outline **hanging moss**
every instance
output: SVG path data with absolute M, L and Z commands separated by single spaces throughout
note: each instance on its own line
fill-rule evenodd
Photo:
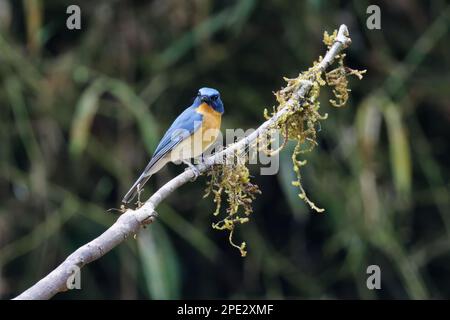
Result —
M 240 246 L 234 243 L 232 238 L 234 229 L 237 224 L 242 224 L 248 222 L 250 214 L 253 212 L 252 203 L 257 194 L 261 193 L 257 185 L 251 183 L 250 178 L 249 171 L 246 165 L 248 157 L 246 152 L 236 152 L 232 159 L 227 159 L 228 164 L 219 165 L 215 165 L 207 174 L 210 178 L 206 188 L 204 198 L 212 194 L 216 205 L 216 209 L 213 215 L 218 216 L 220 212 L 222 201 L 222 196 L 225 195 L 227 199 L 227 206 L 225 218 L 211 225 L 214 229 L 230 231 L 229 240 L 232 245 L 240 250 L 242 256 L 246 256 L 246 245 L 243 241 Z
M 273 107 L 270 113 L 266 108 L 264 115 L 266 119 L 272 118 L 277 112 L 287 107 L 288 111 L 268 128 L 267 132 L 259 136 L 256 142 L 260 151 L 273 155 L 282 150 L 288 140 L 297 142 L 292 155 L 293 168 L 297 178 L 292 184 L 299 189 L 299 198 L 306 202 L 313 211 L 324 212 L 323 208 L 318 207 L 314 202 L 310 200 L 303 186 L 301 172 L 307 161 L 300 158 L 302 154 L 310 152 L 318 145 L 317 134 L 321 126 L 320 122 L 328 118 L 328 114 L 319 113 L 320 105 L 319 98 L 321 87 L 330 86 L 335 99 L 330 99 L 331 106 L 342 107 L 349 99 L 348 76 L 354 75 L 361 79 L 365 71 L 352 70 L 344 65 L 345 54 L 339 54 L 334 61 L 337 67 L 327 73 L 322 71 L 317 67 L 322 58 L 314 62 L 312 67 L 305 72 L 301 73 L 295 79 L 284 78 L 287 83 L 285 87 L 274 94 L 278 105 Z M 252 203 L 257 193 L 261 193 L 257 185 L 251 183 L 247 166 L 248 155 L 245 150 L 235 154 L 233 161 L 214 166 L 208 173 L 210 179 L 206 188 L 205 197 L 213 193 L 216 205 L 215 216 L 219 215 L 223 196 L 227 197 L 226 217 L 218 222 L 213 224 L 213 228 L 221 230 L 229 230 L 229 243 L 240 250 L 242 256 L 246 256 L 246 243 L 242 241 L 241 245 L 236 245 L 232 238 L 236 225 L 245 223 L 249 221 L 249 217 L 253 210 Z M 273 140 L 267 137 L 277 130 L 281 132 L 284 140 L 281 146 L 276 150 L 272 150 Z M 331 35 L 325 32 L 323 41 L 329 48 L 334 43 L 337 33 L 336 29 Z M 305 97 L 297 97 L 296 95 L 300 87 L 306 83 L 311 84 L 311 88 Z

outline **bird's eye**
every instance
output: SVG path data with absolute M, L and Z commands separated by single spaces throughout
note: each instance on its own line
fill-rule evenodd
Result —
M 199 91 L 197 94 L 197 96 L 201 96 L 201 92 Z
M 213 101 L 216 101 L 218 99 L 218 95 L 213 95 L 212 98 Z

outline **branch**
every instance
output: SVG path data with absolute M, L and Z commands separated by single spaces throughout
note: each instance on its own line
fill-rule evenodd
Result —
M 48 299 L 60 292 L 67 291 L 67 280 L 73 276 L 74 270 L 80 269 L 87 264 L 98 259 L 131 236 L 135 235 L 142 227 L 153 222 L 157 216 L 155 208 L 175 190 L 190 181 L 195 175 L 192 168 L 180 174 L 168 182 L 149 198 L 144 205 L 135 210 L 129 209 L 121 215 L 113 225 L 98 237 L 76 250 L 62 263 L 45 277 L 14 299 Z M 253 143 L 260 135 L 265 133 L 272 125 L 307 95 L 312 86 L 312 82 L 304 82 L 288 101 L 283 109 L 279 111 L 271 118 L 265 122 L 255 131 L 251 134 L 221 151 L 205 159 L 197 168 L 200 172 L 204 172 L 216 163 L 222 163 L 222 159 L 233 155 L 235 151 Z M 349 46 L 351 42 L 346 25 L 341 25 L 335 40 L 323 59 L 316 67 L 319 72 L 325 71 L 343 49 Z

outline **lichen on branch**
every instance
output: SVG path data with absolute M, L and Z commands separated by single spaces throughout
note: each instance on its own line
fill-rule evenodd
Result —
M 325 211 L 309 199 L 303 186 L 301 171 L 308 162 L 300 157 L 304 154 L 310 152 L 318 145 L 317 135 L 321 127 L 321 121 L 328 119 L 328 113 L 321 114 L 319 97 L 322 87 L 326 86 L 330 87 L 335 98 L 328 100 L 333 107 L 343 107 L 349 99 L 348 76 L 353 75 L 361 79 L 366 70 L 361 71 L 348 68 L 344 63 L 345 53 L 340 53 L 335 58 L 336 67 L 328 72 L 319 67 L 322 60 L 322 56 L 306 71 L 301 73 L 295 78 L 284 78 L 287 83 L 285 87 L 275 93 L 277 104 L 270 113 L 266 108 L 263 113 L 266 119 L 274 117 L 276 113 L 286 108 L 286 112 L 265 131 L 260 134 L 255 143 L 259 150 L 271 155 L 277 154 L 284 148 L 289 140 L 296 143 L 292 156 L 293 169 L 297 178 L 292 184 L 299 189 L 299 197 L 308 204 L 311 209 L 317 212 Z M 241 245 L 237 245 L 233 242 L 232 237 L 236 226 L 248 222 L 252 210 L 252 203 L 256 195 L 261 193 L 257 185 L 251 182 L 247 165 L 248 155 L 246 150 L 234 153 L 235 161 L 225 161 L 214 166 L 207 173 L 209 180 L 205 193 L 205 197 L 212 194 L 216 205 L 215 216 L 220 214 L 223 196 L 227 199 L 226 217 L 213 225 L 213 229 L 226 230 L 230 231 L 229 240 L 232 245 L 240 250 L 242 256 L 246 256 L 246 243 L 242 241 Z M 285 140 L 277 150 L 271 150 L 274 140 L 266 138 L 274 131 L 279 131 Z M 336 29 L 331 35 L 325 32 L 323 41 L 329 50 L 335 41 L 338 33 Z M 310 89 L 305 96 L 297 96 L 300 87 L 306 84 L 310 85 Z
M 227 200 L 227 207 L 225 217 L 219 221 L 212 224 L 213 228 L 219 230 L 227 230 L 230 232 L 229 239 L 230 244 L 239 249 L 243 257 L 246 256 L 246 243 L 242 242 L 239 246 L 233 242 L 233 233 L 236 225 L 245 223 L 249 221 L 249 216 L 253 211 L 252 202 L 261 191 L 258 186 L 250 181 L 250 175 L 248 167 L 246 165 L 248 157 L 245 151 L 236 151 L 233 157 L 228 157 L 226 164 L 218 164 L 212 167 L 207 173 L 210 178 L 206 188 L 204 197 L 213 195 L 216 208 L 213 215 L 217 217 L 220 213 L 223 195 L 225 195 Z

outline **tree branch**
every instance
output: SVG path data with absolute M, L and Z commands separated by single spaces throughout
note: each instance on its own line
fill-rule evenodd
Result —
M 59 292 L 68 290 L 67 285 L 68 279 L 72 277 L 74 271 L 93 261 L 98 259 L 131 236 L 135 235 L 141 227 L 153 222 L 157 215 L 155 208 L 175 190 L 189 181 L 194 177 L 194 171 L 190 169 L 180 174 L 168 182 L 149 198 L 144 205 L 135 210 L 129 209 L 119 217 L 115 223 L 101 235 L 78 249 L 74 252 L 62 263 L 45 277 L 14 299 L 49 299 Z M 226 157 L 234 154 L 234 152 L 257 140 L 259 135 L 264 134 L 269 128 L 273 124 L 285 114 L 300 100 L 307 95 L 313 84 L 305 81 L 288 101 L 285 107 L 279 111 L 251 134 L 221 151 L 205 159 L 197 168 L 200 172 L 204 172 L 216 163 L 220 163 Z M 346 26 L 341 24 L 336 39 L 320 63 L 316 66 L 318 71 L 323 72 L 334 60 L 339 53 L 351 43 Z

